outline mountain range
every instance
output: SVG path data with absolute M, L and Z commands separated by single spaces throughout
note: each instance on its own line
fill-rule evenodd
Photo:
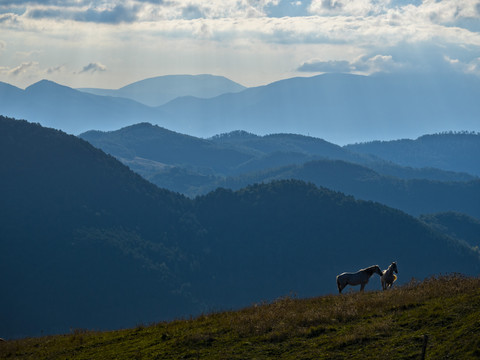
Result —
M 477 77 L 455 74 L 443 77 L 432 75 L 407 75 L 380 74 L 369 76 L 342 74 L 324 74 L 319 76 L 286 79 L 263 86 L 244 89 L 224 79 L 212 85 L 215 91 L 205 91 L 204 96 L 220 95 L 209 98 L 200 98 L 201 93 L 190 92 L 196 96 L 187 96 L 185 91 L 171 95 L 177 97 L 161 106 L 152 107 L 124 97 L 101 96 L 79 91 L 44 80 L 23 90 L 4 83 L 0 84 L 0 114 L 22 118 L 71 133 L 77 134 L 93 129 L 106 131 L 141 122 L 149 122 L 178 132 L 200 137 L 209 137 L 217 134 L 241 129 L 258 134 L 285 133 L 297 133 L 322 138 L 340 144 L 344 144 L 377 139 L 381 140 L 416 137 L 423 134 L 447 131 L 480 131 L 477 115 L 480 109 L 480 81 Z M 147 95 L 155 98 L 180 86 L 182 77 L 176 77 L 177 84 L 165 85 L 163 92 L 156 87 L 156 93 L 148 94 L 150 80 L 132 84 L 111 94 L 129 96 L 137 100 Z
M 429 136 L 431 146 L 424 145 L 417 155 L 431 160 L 423 163 L 428 168 L 414 168 L 402 166 L 382 158 L 382 153 L 370 154 L 366 151 L 358 153 L 354 150 L 361 145 L 342 147 L 317 138 L 291 134 L 276 134 L 260 136 L 240 131 L 219 135 L 209 139 L 201 139 L 177 133 L 150 124 L 142 123 L 111 132 L 89 131 L 79 136 L 95 146 L 114 156 L 156 185 L 191 196 L 205 194 L 219 187 L 237 190 L 252 184 L 284 179 L 298 179 L 354 196 L 360 199 L 376 201 L 417 216 L 422 214 L 451 211 L 458 211 L 480 219 L 480 179 L 466 172 L 475 173 L 477 164 L 474 154 L 480 143 L 480 135 L 468 134 L 470 141 L 462 143 L 465 134 L 441 134 Z M 465 172 L 459 173 L 430 167 L 437 164 L 445 168 L 454 167 Z M 437 150 L 444 145 L 449 150 L 442 153 Z M 454 144 L 448 148 L 445 144 Z
M 293 293 L 303 297 L 336 292 L 335 274 L 375 264 L 385 268 L 395 259 L 399 264 L 399 284 L 439 273 L 458 272 L 476 275 L 480 269 L 478 250 L 466 240 L 445 235 L 425 222 L 399 211 L 377 203 L 364 201 L 298 180 L 286 180 L 254 185 L 235 191 L 221 188 L 194 199 L 157 187 L 133 172 L 116 159 L 75 136 L 24 121 L 0 117 L 0 188 L 3 192 L 0 207 L 0 271 L 6 292 L 0 298 L 0 336 L 9 338 L 66 332 L 73 328 L 112 329 L 217 310 L 235 308 Z M 379 289 L 379 280 L 375 277 L 367 289 Z
M 205 74 L 203 75 L 168 75 L 145 79 L 125 86 L 118 89 L 81 88 L 77 90 L 97 95 L 118 97 L 130 99 L 152 107 L 159 106 L 179 97 L 191 96 L 199 98 L 212 98 L 227 93 L 237 93 L 247 88 L 224 77 Z

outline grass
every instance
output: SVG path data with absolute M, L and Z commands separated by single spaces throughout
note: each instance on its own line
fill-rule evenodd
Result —
M 480 278 L 469 278 L 458 275 L 431 278 L 423 282 L 413 282 L 393 290 L 361 293 L 351 292 L 344 295 L 333 295 L 307 299 L 282 298 L 270 303 L 256 305 L 242 310 L 204 315 L 194 319 L 169 322 L 110 332 L 100 332 L 76 330 L 70 334 L 17 340 L 0 343 L 0 359 L 343 359 L 347 358 L 364 359 L 420 359 L 424 334 L 428 335 L 426 359 L 480 359 Z

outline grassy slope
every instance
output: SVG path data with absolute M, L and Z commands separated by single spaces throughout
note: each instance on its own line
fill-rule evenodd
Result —
M 429 335 L 426 359 L 442 359 L 446 358 L 465 359 L 480 358 L 480 278 L 467 278 L 452 276 L 432 278 L 420 283 L 415 282 L 387 292 L 351 292 L 345 295 L 333 295 L 308 299 L 283 298 L 271 303 L 258 305 L 238 311 L 206 315 L 195 319 L 175 321 L 113 332 L 75 331 L 68 335 L 31 338 L 0 343 L 0 359 L 7 359 L 248 359 L 342 359 L 348 357 L 359 359 L 420 359 L 424 333 Z

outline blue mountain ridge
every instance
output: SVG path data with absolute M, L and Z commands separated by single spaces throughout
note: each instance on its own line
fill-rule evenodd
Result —
M 40 82 L 20 93 L 14 88 L 8 88 L 9 95 L 0 98 L 0 114 L 22 118 L 76 134 L 93 129 L 106 131 L 141 122 L 149 122 L 179 132 L 199 137 L 209 137 L 216 134 L 240 129 L 262 135 L 274 133 L 295 133 L 319 137 L 340 145 L 362 141 L 395 139 L 445 131 L 480 131 L 480 123 L 477 116 L 480 111 L 480 78 L 460 74 L 438 75 L 405 75 L 382 74 L 371 76 L 364 76 L 345 74 L 325 74 L 312 77 L 288 79 L 234 93 L 223 94 L 209 99 L 187 96 L 179 97 L 159 107 L 150 107 L 129 99 L 89 94 L 50 83 Z

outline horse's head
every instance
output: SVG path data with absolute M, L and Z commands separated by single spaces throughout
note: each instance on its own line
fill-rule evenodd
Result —
M 383 273 L 379 266 L 377 265 L 375 265 L 374 268 L 374 272 L 381 276 L 383 275 Z
M 396 273 L 398 274 L 398 271 L 396 262 L 392 262 L 391 267 L 392 265 L 392 270 Z

